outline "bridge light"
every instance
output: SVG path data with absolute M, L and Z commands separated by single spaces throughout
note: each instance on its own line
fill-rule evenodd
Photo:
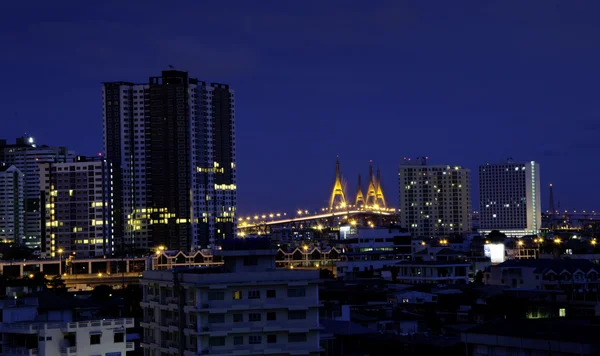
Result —
M 298 210 L 297 214 L 300 215 L 302 215 L 302 211 L 300 210 Z

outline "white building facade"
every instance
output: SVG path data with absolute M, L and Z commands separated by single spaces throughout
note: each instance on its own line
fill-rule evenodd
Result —
M 42 252 L 48 257 L 57 257 L 60 250 L 66 257 L 75 253 L 77 257 L 83 258 L 111 256 L 114 251 L 113 224 L 113 193 L 111 181 L 112 167 L 104 157 L 85 157 L 79 156 L 73 162 L 52 164 L 48 163 L 40 164 L 40 190 L 42 194 L 44 217 L 43 223 L 44 227 Z
M 0 355 L 7 356 L 61 356 L 94 355 L 125 356 L 127 351 L 133 351 L 135 347 L 134 342 L 126 342 L 126 330 L 135 326 L 132 318 L 73 321 L 71 312 L 58 310 L 42 316 L 48 320 L 40 321 L 37 312 L 37 298 L 28 297 L 17 299 L 5 299 L 0 304 L 2 311 L 2 322 L 0 328 L 1 341 L 0 350 Z
M 487 164 L 479 167 L 480 213 L 480 233 L 488 233 L 492 230 L 498 230 L 509 236 L 520 237 L 526 235 L 537 235 L 541 228 L 540 170 L 539 164 L 533 161 L 526 163 L 517 163 L 509 160 L 505 163 L 499 164 Z
M 177 353 L 181 355 L 237 355 L 260 354 L 293 355 L 319 355 L 319 318 L 318 271 L 275 269 L 274 250 L 239 251 L 223 251 L 225 264 L 224 270 L 213 267 L 164 271 L 146 271 L 143 276 L 144 298 L 142 305 L 144 316 L 142 322 L 144 356 L 159 356 L 165 353 Z
M 0 242 L 14 242 L 19 243 L 24 240 L 24 184 L 22 172 L 14 166 L 0 166 Z
M 228 85 L 204 82 L 188 76 L 187 72 L 171 70 L 162 72 L 162 77 L 151 77 L 148 85 L 123 82 L 105 83 L 103 89 L 103 107 L 105 151 L 115 170 L 115 204 L 121 213 L 115 217 L 115 231 L 122 244 L 139 249 L 147 249 L 162 245 L 170 249 L 190 251 L 214 245 L 224 238 L 236 237 L 236 218 L 235 97 Z
M 470 170 L 459 166 L 439 165 L 427 165 L 427 158 L 418 158 L 413 160 L 405 159 L 399 167 L 399 189 L 401 225 L 409 230 L 414 238 L 424 238 L 441 237 L 455 234 L 470 233 L 472 229 L 471 178 Z

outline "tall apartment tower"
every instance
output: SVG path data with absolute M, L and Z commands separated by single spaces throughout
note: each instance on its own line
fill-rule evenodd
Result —
M 526 163 L 519 163 L 509 160 L 505 163 L 497 164 L 487 164 L 479 167 L 480 211 L 480 233 L 488 233 L 492 230 L 499 230 L 509 236 L 518 237 L 526 235 L 535 235 L 540 231 L 541 225 L 540 173 L 539 164 L 533 161 Z
M 40 164 L 40 189 L 45 212 L 42 224 L 44 229 L 42 235 L 42 253 L 48 257 L 56 257 L 60 249 L 65 256 L 75 253 L 80 258 L 110 256 L 114 253 L 113 228 L 113 210 L 111 176 L 111 166 L 104 157 L 87 157 L 79 156 L 72 162 L 52 164 L 48 163 Z
M 71 161 L 75 156 L 73 152 L 64 147 L 37 145 L 32 137 L 17 138 L 16 144 L 7 144 L 6 140 L 0 140 L 0 161 L 8 165 L 13 165 L 20 170 L 24 177 L 24 206 L 25 212 L 23 244 L 31 248 L 40 248 L 42 232 L 41 224 L 42 218 L 42 205 L 40 205 L 40 189 L 39 164 L 44 163 L 55 163 Z
M 15 166 L 0 166 L 0 242 L 21 242 L 24 238 L 24 198 L 23 175 Z
M 115 235 L 122 245 L 132 249 L 144 250 L 161 246 L 171 249 L 189 251 L 217 244 L 224 238 L 236 237 L 236 181 L 234 119 L 234 94 L 228 85 L 204 82 L 188 76 L 187 71 L 167 70 L 159 77 L 151 77 L 148 84 L 121 82 L 103 83 L 103 102 L 104 134 L 106 155 L 114 170 L 115 210 Z
M 410 230 L 414 237 L 431 238 L 471 232 L 472 227 L 471 178 L 470 170 L 459 166 L 439 165 L 427 166 L 427 158 L 420 158 L 414 159 L 404 159 L 399 168 L 399 187 L 401 224 Z

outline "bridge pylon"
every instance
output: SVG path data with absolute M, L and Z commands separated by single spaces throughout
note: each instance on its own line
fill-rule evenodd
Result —
M 333 189 L 331 194 L 329 208 L 331 210 L 338 205 L 342 207 L 346 207 L 346 199 L 341 179 L 340 167 L 339 160 L 339 156 L 336 160 L 336 175 Z
M 366 199 L 366 205 L 368 206 L 372 206 L 376 205 L 377 199 L 377 193 L 375 183 L 375 179 L 373 173 L 372 161 L 370 161 L 369 172 L 369 182 L 367 190 Z
M 355 200 L 355 206 L 356 208 L 360 208 L 364 206 L 365 204 L 365 200 L 362 191 L 361 175 L 359 173 L 358 178 L 358 185 Z
M 381 208 L 386 208 L 386 203 L 384 195 L 382 190 L 381 179 L 380 170 L 378 167 L 377 171 L 376 182 L 376 205 L 377 205 Z

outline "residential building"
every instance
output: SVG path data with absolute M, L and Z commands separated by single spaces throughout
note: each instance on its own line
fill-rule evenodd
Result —
M 318 293 L 319 271 L 280 269 L 275 269 L 275 251 L 271 249 L 269 239 L 236 239 L 223 241 L 222 250 L 217 251 L 225 264 L 221 267 L 208 267 L 182 268 L 163 271 L 145 271 L 141 282 L 143 289 L 143 344 L 145 356 L 158 356 L 166 352 L 184 355 L 206 354 L 215 355 L 247 355 L 253 353 L 287 355 L 293 354 L 319 355 L 319 300 Z
M 427 283 L 440 284 L 466 284 L 469 282 L 468 271 L 470 264 L 465 262 L 457 261 L 404 261 L 396 263 L 395 267 L 396 276 L 391 277 L 399 282 L 411 284 Z
M 33 248 L 40 248 L 42 244 L 41 239 L 42 234 L 41 221 L 42 207 L 40 204 L 40 191 L 39 164 L 44 163 L 55 163 L 71 161 L 74 157 L 74 153 L 66 148 L 53 146 L 37 145 L 33 137 L 23 137 L 17 139 L 15 144 L 7 144 L 6 140 L 0 140 L 0 161 L 7 165 L 13 165 L 20 170 L 23 175 L 24 185 L 24 207 L 25 211 L 24 222 L 24 238 L 22 243 L 28 247 Z
M 480 233 L 488 233 L 492 230 L 498 230 L 510 237 L 520 237 L 526 235 L 537 235 L 541 228 L 540 170 L 539 164 L 533 161 L 526 163 L 519 163 L 510 160 L 500 164 L 487 164 L 479 167 L 480 214 Z
M 20 170 L 14 166 L 0 166 L 0 242 L 21 242 L 24 238 L 24 197 L 23 176 Z
M 76 319 L 76 314 L 71 306 L 59 302 L 59 306 L 42 308 L 43 298 L 48 297 L 56 302 L 56 298 L 45 295 L 0 300 L 2 324 L 0 332 L 2 342 L 0 354 L 9 356 L 82 355 L 125 355 L 127 351 L 133 351 L 135 347 L 134 342 L 127 342 L 127 329 L 134 327 L 134 320 L 130 318 L 122 318 L 112 319 L 108 318 Z
M 190 77 L 186 71 L 167 70 L 159 77 L 151 77 L 148 84 L 117 82 L 104 83 L 103 90 L 104 137 L 106 156 L 114 168 L 115 212 L 115 235 L 120 240 L 119 247 L 127 251 L 151 249 L 160 246 L 175 250 L 190 251 L 218 244 L 222 239 L 236 236 L 236 209 L 235 110 L 234 92 L 225 84 L 209 83 Z
M 337 243 L 340 250 L 344 251 L 341 256 L 341 260 L 336 263 L 336 277 L 341 279 L 348 278 L 362 274 L 366 272 L 370 273 L 390 267 L 400 260 L 410 260 L 413 252 L 411 234 L 404 229 L 398 227 L 392 228 L 372 227 L 359 227 L 351 226 L 349 227 L 341 227 L 340 239 Z
M 600 287 L 599 269 L 596 264 L 586 260 L 574 260 L 534 259 L 522 259 L 518 260 L 508 260 L 502 263 L 492 266 L 484 274 L 485 283 L 491 285 L 500 285 L 512 288 L 542 290 L 562 290 L 575 299 L 596 299 L 596 294 Z
M 85 258 L 94 257 L 111 256 L 114 252 L 113 227 L 113 194 L 111 182 L 111 166 L 104 157 L 90 157 L 78 156 L 73 162 L 59 163 L 46 163 L 40 164 L 40 189 L 44 208 L 42 242 L 42 252 L 49 257 L 57 257 L 59 252 L 69 255 L 75 253 L 77 257 Z
M 470 170 L 459 166 L 441 165 L 427 165 L 427 158 L 417 158 L 416 160 L 404 159 L 399 168 L 399 187 L 401 224 L 410 231 L 413 237 L 422 238 L 442 237 L 457 234 L 470 233 L 472 228 L 471 189 L 471 175 Z
M 600 332 L 599 324 L 585 320 L 545 319 L 506 320 L 503 319 L 477 326 L 462 333 L 461 339 L 464 344 L 464 354 L 468 356 L 491 355 L 556 355 L 560 356 L 567 355 L 595 355 L 600 353 L 600 340 L 593 336 Z

